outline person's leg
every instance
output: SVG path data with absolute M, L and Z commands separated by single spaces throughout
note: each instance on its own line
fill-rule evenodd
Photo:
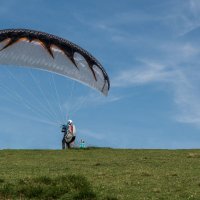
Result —
M 64 139 L 63 137 L 62 142 L 62 149 L 65 149 L 66 147 L 65 137 Z
M 66 143 L 69 150 L 71 148 L 70 145 L 70 143 Z

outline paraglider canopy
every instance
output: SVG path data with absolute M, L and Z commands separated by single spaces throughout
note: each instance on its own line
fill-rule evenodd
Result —
M 24 29 L 9 29 L 7 30 L 0 30 L 0 64 L 7 65 L 23 66 L 36 68 L 53 72 L 70 78 L 76 80 L 100 91 L 105 95 L 107 95 L 110 87 L 110 83 L 109 78 L 105 70 L 99 62 L 88 52 L 77 45 L 65 39 L 46 33 L 32 30 Z

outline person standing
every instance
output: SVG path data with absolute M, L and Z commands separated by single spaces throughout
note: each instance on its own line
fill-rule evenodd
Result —
M 80 148 L 85 148 L 86 146 L 85 147 L 85 142 L 82 138 L 81 140 L 80 144 Z
M 63 125 L 62 128 L 61 132 L 63 132 L 64 133 L 62 141 L 62 149 L 70 148 L 73 146 L 70 146 L 74 143 L 76 136 L 76 128 L 73 122 L 71 121 L 73 120 L 68 120 L 67 125 Z

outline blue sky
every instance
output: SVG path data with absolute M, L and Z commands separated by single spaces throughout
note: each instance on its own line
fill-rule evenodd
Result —
M 199 59 L 200 53 L 199 43 L 200 23 L 200 0 L 170 0 L 166 1 L 154 0 L 106 0 L 97 1 L 87 0 L 68 1 L 34 0 L 30 1 L 20 0 L 1 1 L 0 14 L 0 28 L 27 28 L 51 33 L 67 39 L 90 51 L 103 65 L 110 77 L 111 83 L 111 89 L 109 95 L 105 97 L 93 90 L 69 79 L 45 72 L 25 68 L 1 66 L 0 71 L 0 148 L 29 148 L 60 149 L 61 143 L 60 123 L 64 122 L 64 116 L 69 113 L 77 128 L 77 143 L 81 138 L 85 139 L 87 145 L 104 146 L 119 148 L 200 148 L 200 93 L 199 89 L 200 81 L 200 63 Z

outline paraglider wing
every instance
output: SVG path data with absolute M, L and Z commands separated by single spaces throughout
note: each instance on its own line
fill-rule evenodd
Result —
M 105 70 L 97 60 L 88 52 L 77 45 L 69 41 L 53 35 L 37 31 L 30 30 L 24 29 L 10 29 L 6 30 L 0 30 L 0 64 L 7 65 L 23 66 L 36 68 L 53 72 L 74 79 L 100 91 L 105 95 L 107 95 L 110 85 L 109 78 Z

